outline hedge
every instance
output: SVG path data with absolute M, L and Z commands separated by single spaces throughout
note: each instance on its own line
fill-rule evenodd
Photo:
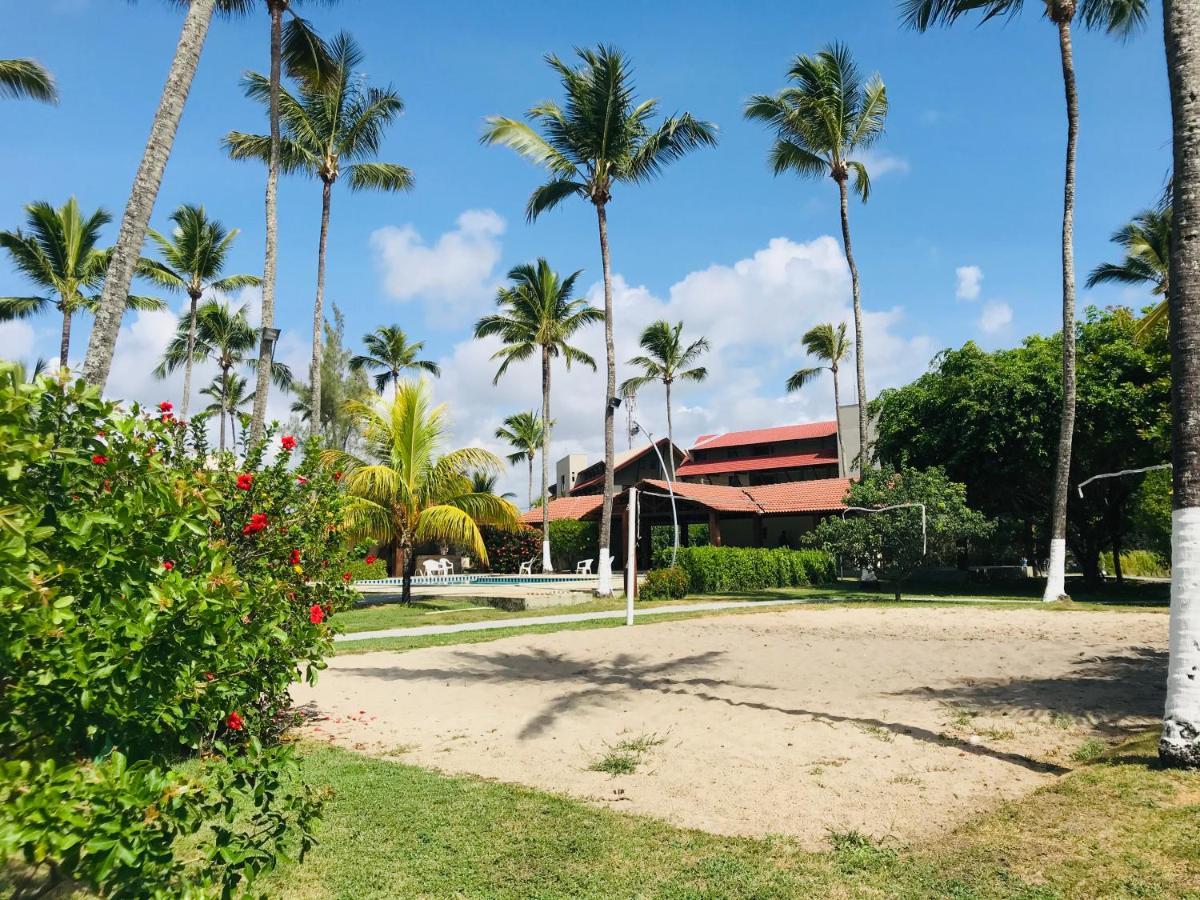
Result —
M 638 588 L 638 598 L 646 601 L 676 599 L 682 599 L 687 595 L 690 581 L 688 574 L 681 568 L 677 566 L 668 568 L 654 569 L 647 573 L 645 581 Z
M 542 535 L 539 529 L 523 525 L 515 529 L 507 529 L 496 526 L 484 525 L 480 529 L 488 555 L 488 568 L 493 573 L 518 573 L 520 563 L 535 559 L 535 571 L 540 571 L 542 554 Z
M 550 522 L 549 531 L 552 559 L 557 567 L 567 570 L 572 570 L 580 560 L 598 557 L 598 531 L 596 523 L 569 519 L 562 519 Z
M 833 556 L 821 550 L 792 550 L 787 548 L 701 547 L 680 547 L 676 565 L 688 574 L 690 593 L 719 593 L 749 591 L 769 588 L 805 586 L 836 581 L 836 566 Z M 667 548 L 655 554 L 655 564 L 660 567 L 669 566 L 671 550 Z

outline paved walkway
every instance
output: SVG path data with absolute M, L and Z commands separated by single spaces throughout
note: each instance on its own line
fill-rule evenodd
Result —
M 442 625 L 415 626 L 349 633 L 335 636 L 334 641 L 344 642 L 383 638 L 436 635 L 496 629 L 555 624 L 565 624 L 596 620 L 625 619 L 625 610 L 612 610 L 580 613 L 501 619 L 490 619 L 476 622 Z M 789 599 L 750 601 L 718 601 L 638 609 L 635 613 L 636 618 L 665 614 L 718 611 L 724 610 L 841 602 L 836 598 L 797 598 Z M 970 598 L 905 597 L 905 600 L 960 603 L 978 603 L 1041 602 L 1035 600 Z

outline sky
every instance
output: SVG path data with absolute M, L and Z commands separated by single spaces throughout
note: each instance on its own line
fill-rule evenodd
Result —
M 1015 345 L 1025 334 L 1055 332 L 1061 320 L 1060 236 L 1065 117 L 1056 32 L 1032 0 L 1017 18 L 918 34 L 901 28 L 893 0 L 812 0 L 790 4 L 668 0 L 607 3 L 601 19 L 585 4 L 344 0 L 336 6 L 308 3 L 302 10 L 323 35 L 350 31 L 366 52 L 360 74 L 372 85 L 391 84 L 406 101 L 405 115 L 389 129 L 379 159 L 411 167 L 417 186 L 407 194 L 359 194 L 334 186 L 326 296 L 344 312 L 350 345 L 381 324 L 398 324 L 443 366 L 432 392 L 448 406 L 452 442 L 505 450 L 493 435 L 504 416 L 539 404 L 537 362 L 516 366 L 493 387 L 495 344 L 471 340 L 473 322 L 491 310 L 508 268 L 543 255 L 563 273 L 581 269 L 580 292 L 602 306 L 595 213 L 585 201 L 569 203 L 527 224 L 523 205 L 541 174 L 511 151 L 478 143 L 486 114 L 520 115 L 537 101 L 561 96 L 543 55 L 599 43 L 613 43 L 632 57 L 639 97 L 659 97 L 664 112 L 688 111 L 719 126 L 719 144 L 674 164 L 652 185 L 618 186 L 609 209 L 619 379 L 628 377 L 640 329 L 655 319 L 683 320 L 685 336 L 709 338 L 708 382 L 675 390 L 676 442 L 688 447 L 700 433 L 832 418 L 832 386 L 827 376 L 791 396 L 782 387 L 790 372 L 808 365 L 799 338 L 815 322 L 851 321 L 849 276 L 843 259 L 834 182 L 772 176 L 765 159 L 771 136 L 740 113 L 747 96 L 782 88 L 791 59 L 845 41 L 861 68 L 884 78 L 890 103 L 886 134 L 865 156 L 874 181 L 870 202 L 850 207 L 855 255 L 861 274 L 869 394 L 921 375 L 938 351 L 973 340 L 988 348 Z M 55 74 L 62 98 L 57 106 L 2 99 L 7 138 L 0 145 L 0 229 L 18 228 L 27 202 L 77 197 L 84 210 L 105 207 L 119 221 L 178 35 L 182 14 L 171 3 L 45 0 L 6 17 L 0 57 L 35 57 Z M 1109 235 L 1159 194 L 1170 168 L 1170 119 L 1158 3 L 1142 33 L 1126 41 L 1079 31 L 1074 41 L 1081 107 L 1076 233 L 1079 307 L 1150 303 L 1147 291 L 1109 287 L 1081 289 L 1088 270 L 1116 256 Z M 268 18 L 214 20 L 151 222 L 162 231 L 179 203 L 203 203 L 211 216 L 240 231 L 226 272 L 262 274 L 264 169 L 260 164 L 228 161 L 219 142 L 229 130 L 266 133 L 265 113 L 242 94 L 241 74 L 268 68 Z M 320 183 L 292 177 L 280 180 L 279 355 L 301 375 L 307 374 L 320 207 Z M 568 452 L 602 453 L 603 333 L 598 325 L 577 338 L 601 368 L 554 369 L 552 460 Z M 167 295 L 172 311 L 126 315 L 108 388 L 111 396 L 148 402 L 178 398 L 181 378 L 158 381 L 149 374 L 174 330 L 184 298 Z M 28 359 L 55 356 L 60 321 L 51 315 L 0 326 L 0 357 Z M 637 417 L 649 432 L 665 433 L 663 390 L 651 386 L 638 399 Z M 0 257 L 0 296 L 30 294 L 30 286 Z M 75 320 L 73 360 L 86 351 L 87 319 Z M 524 498 L 525 473 L 507 470 L 502 484 Z M 232 297 L 257 317 L 256 289 Z M 272 397 L 271 412 L 286 420 L 289 397 Z M 843 399 L 853 396 L 853 365 L 842 374 Z

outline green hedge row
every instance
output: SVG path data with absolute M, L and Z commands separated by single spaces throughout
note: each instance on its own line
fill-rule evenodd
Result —
M 678 567 L 655 569 L 648 572 L 644 581 L 639 587 L 637 598 L 646 601 L 677 599 L 682 599 L 688 595 L 690 578 L 682 568 Z
M 797 587 L 836 581 L 836 565 L 833 556 L 821 550 L 793 550 L 785 548 L 756 548 L 699 546 L 680 548 L 676 564 L 688 574 L 691 593 L 719 593 L 748 591 L 779 587 Z M 671 550 L 667 548 L 656 553 L 655 564 L 660 567 L 669 566 Z

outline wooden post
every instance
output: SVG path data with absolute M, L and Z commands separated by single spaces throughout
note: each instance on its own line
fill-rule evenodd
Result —
M 718 513 L 710 510 L 709 515 L 709 520 L 710 542 L 712 546 L 722 546 L 720 527 L 720 519 Z

